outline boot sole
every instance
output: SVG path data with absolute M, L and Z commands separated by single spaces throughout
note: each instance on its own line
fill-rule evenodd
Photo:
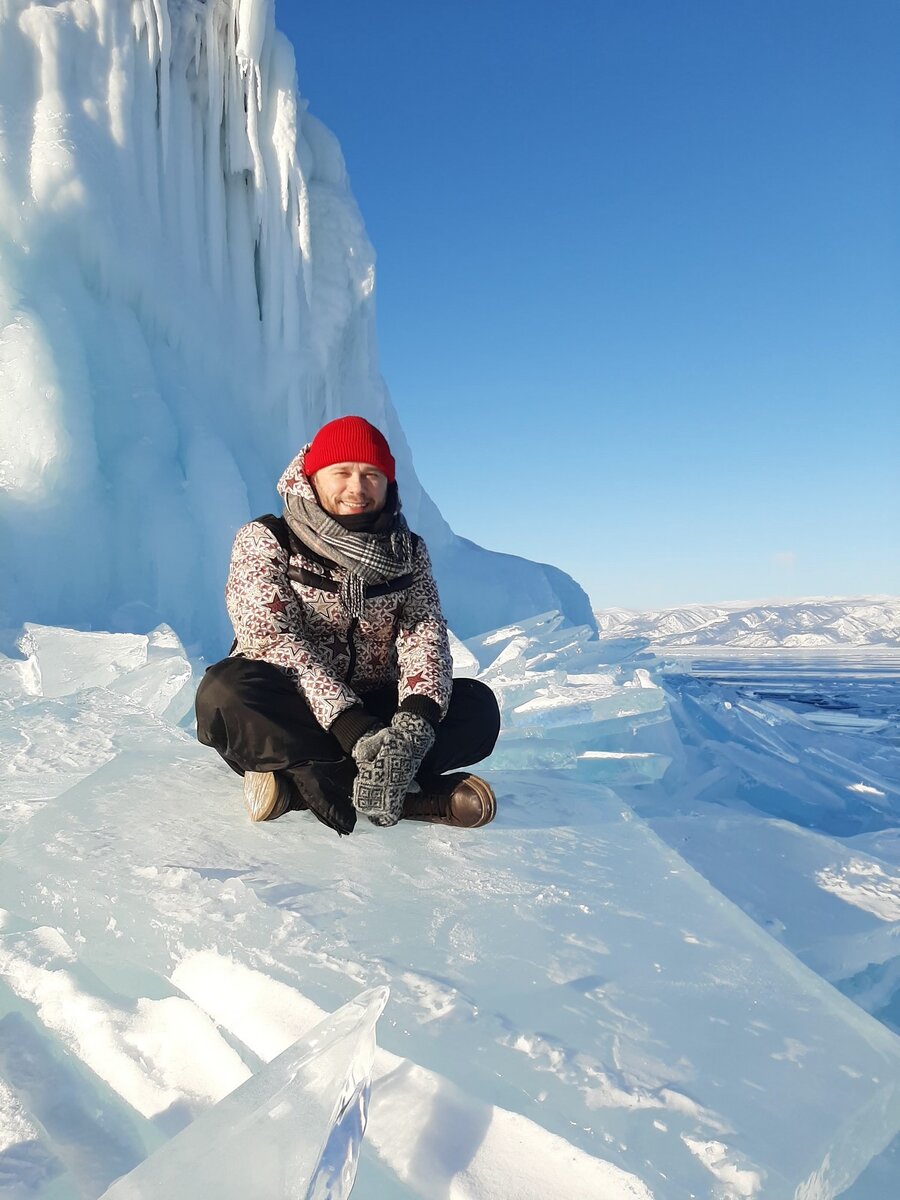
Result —
M 283 795 L 277 778 L 272 772 L 262 772 L 246 771 L 244 777 L 244 801 L 252 821 L 257 822 L 278 818 L 289 807 Z
M 492 788 L 486 781 L 477 776 L 472 775 L 467 777 L 467 785 L 477 796 L 482 804 L 482 818 L 469 828 L 478 828 L 491 822 L 496 815 L 496 798 Z

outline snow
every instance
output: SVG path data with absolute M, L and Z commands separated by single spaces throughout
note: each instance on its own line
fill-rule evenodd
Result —
M 707 649 L 728 647 L 756 651 L 767 648 L 818 648 L 860 646 L 900 646 L 900 597 L 879 596 L 856 598 L 821 598 L 752 604 L 686 605 L 674 608 L 638 612 L 621 609 L 607 609 L 596 612 L 597 622 L 605 635 L 646 637 L 654 646 L 672 649 L 688 646 Z
M 59 0 L 9 0 L 0 6 L 0 541 L 0 631 L 29 622 L 141 634 L 166 621 L 189 645 L 216 656 L 231 642 L 221 589 L 235 529 L 278 504 L 274 483 L 296 451 L 327 420 L 350 411 L 364 414 L 385 432 L 394 450 L 403 502 L 412 526 L 427 539 L 454 627 L 465 635 L 552 607 L 594 627 L 587 595 L 558 569 L 485 550 L 453 534 L 417 480 L 411 454 L 378 368 L 375 328 L 374 258 L 337 143 L 299 97 L 292 45 L 275 29 L 273 0 Z
M 168 628 L 128 639 L 32 626 L 20 636 L 23 652 L 54 695 L 24 689 L 2 701 L 2 767 L 0 898 L 0 1105 L 8 1175 L 24 1196 L 98 1196 L 121 1174 L 110 1196 L 169 1194 L 188 1154 L 195 1194 L 243 1161 L 240 1129 L 255 1130 L 256 1095 L 270 1095 L 280 1059 L 314 1030 L 368 989 L 390 989 L 368 1070 L 350 1038 L 308 1086 L 278 1093 L 292 1114 L 311 1102 L 322 1115 L 294 1177 L 309 1176 L 324 1142 L 349 1179 L 358 1153 L 360 1195 L 510 1199 L 554 1194 L 623 1197 L 836 1196 L 877 1159 L 900 1128 L 900 1043 L 889 1016 L 900 982 L 895 946 L 897 867 L 885 858 L 897 795 L 890 782 L 892 745 L 857 732 L 824 736 L 773 703 L 675 673 L 643 652 L 598 666 L 596 645 L 584 634 L 580 658 L 553 618 L 455 643 L 461 661 L 484 672 L 516 642 L 497 679 L 505 699 L 555 689 L 593 689 L 611 703 L 606 721 L 585 706 L 581 726 L 506 726 L 486 771 L 499 795 L 499 819 L 477 835 L 407 823 L 386 832 L 368 826 L 342 842 L 302 813 L 259 827 L 245 818 L 238 779 L 191 736 L 189 705 L 198 674 Z M 743 781 L 769 773 L 788 789 L 826 747 L 832 757 L 808 778 L 806 826 L 772 815 Z M 531 768 L 500 769 L 510 748 L 530 744 L 536 754 Z M 262 1177 L 280 1153 L 275 1142 L 253 1135 Z M 155 654 L 182 664 L 156 676 L 159 695 L 142 678 Z M 827 832 L 836 811 L 857 836 Z M 651 711 L 630 712 L 633 695 L 659 701 Z M 884 797 L 850 791 L 862 774 Z M 372 1085 L 364 1138 L 360 1132 L 366 1080 Z
M 877 863 L 861 859 L 853 859 L 838 869 L 826 868 L 817 873 L 817 881 L 822 888 L 831 892 L 847 902 L 868 911 L 883 921 L 892 924 L 900 921 L 900 872 L 892 872 Z

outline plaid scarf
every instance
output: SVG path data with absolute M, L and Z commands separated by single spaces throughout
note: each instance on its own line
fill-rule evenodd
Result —
M 327 559 L 335 562 L 347 572 L 339 590 L 342 606 L 350 617 L 362 617 L 366 586 L 387 583 L 413 570 L 413 545 L 408 525 L 401 513 L 398 498 L 393 513 L 384 513 L 386 528 L 378 532 L 354 532 L 344 527 L 320 507 L 311 486 L 307 485 L 301 492 L 288 492 L 284 497 L 284 516 L 290 528 L 300 540 Z

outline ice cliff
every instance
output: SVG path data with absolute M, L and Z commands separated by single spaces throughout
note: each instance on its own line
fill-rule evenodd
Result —
M 187 642 L 215 654 L 230 638 L 220 592 L 235 527 L 276 504 L 274 482 L 293 452 L 327 418 L 360 411 L 383 428 L 394 448 L 407 516 L 429 542 L 451 622 L 463 637 L 552 607 L 593 626 L 587 597 L 574 581 L 554 568 L 483 550 L 454 535 L 421 485 L 378 367 L 374 315 L 374 259 L 336 141 L 298 97 L 293 47 L 275 28 L 273 0 L 5 0 L 0 7 L 0 417 L 0 627 L 16 627 L 25 619 L 126 631 L 143 631 L 166 619 Z

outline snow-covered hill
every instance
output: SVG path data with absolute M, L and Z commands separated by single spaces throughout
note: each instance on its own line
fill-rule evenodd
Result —
M 604 635 L 612 637 L 646 637 L 655 646 L 705 646 L 810 648 L 836 646 L 900 646 L 900 598 L 883 596 L 854 598 L 817 598 L 747 604 L 689 605 L 656 610 L 634 611 L 617 608 L 599 610 L 594 613 Z

